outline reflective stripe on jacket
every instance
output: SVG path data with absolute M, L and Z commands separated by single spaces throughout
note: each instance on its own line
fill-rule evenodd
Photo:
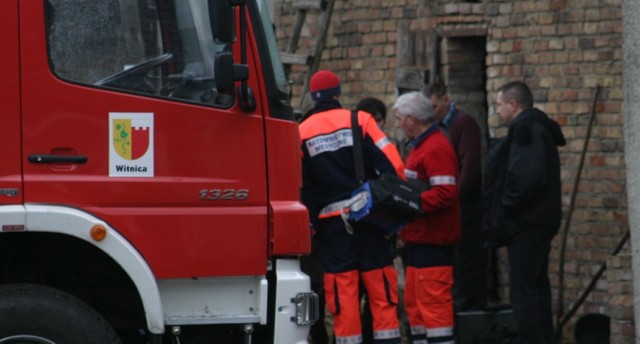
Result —
M 310 210 L 312 221 L 316 220 L 321 209 L 332 203 L 350 199 L 352 191 L 356 189 L 358 185 L 355 175 L 353 156 L 353 138 L 351 128 L 351 110 L 336 108 L 314 114 L 301 123 L 299 127 L 302 143 L 303 169 L 303 201 Z M 391 173 L 404 177 L 404 167 L 397 149 L 382 131 L 378 128 L 374 119 L 371 115 L 362 111 L 358 111 L 358 122 L 362 129 L 363 137 L 363 157 L 367 178 L 375 179 L 379 175 L 383 173 Z M 340 215 L 338 211 L 329 215 L 331 216 Z

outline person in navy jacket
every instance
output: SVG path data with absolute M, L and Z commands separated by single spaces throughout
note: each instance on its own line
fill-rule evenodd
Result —
M 366 290 L 373 319 L 373 335 L 375 344 L 401 344 L 397 313 L 397 272 L 393 267 L 394 241 L 386 236 L 386 232 L 373 224 L 363 221 L 348 223 L 351 233 L 347 229 L 347 222 L 342 216 L 354 201 L 351 193 L 360 186 L 355 174 L 351 111 L 343 108 L 338 100 L 341 90 L 338 77 L 329 70 L 320 70 L 310 78 L 310 93 L 315 101 L 315 106 L 299 126 L 302 148 L 303 183 L 302 200 L 309 210 L 324 271 L 324 288 L 327 305 L 334 318 L 334 330 L 336 343 L 362 343 L 362 336 L 360 309 L 359 286 L 361 279 Z M 365 171 L 367 179 L 374 179 L 383 173 L 390 173 L 403 177 L 404 167 L 396 148 L 379 128 L 371 114 L 359 110 L 357 114 L 357 123 L 362 129 L 362 145 Z

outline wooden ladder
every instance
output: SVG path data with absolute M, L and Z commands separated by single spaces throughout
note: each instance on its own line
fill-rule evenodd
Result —
M 304 95 L 308 90 L 308 85 L 310 77 L 318 70 L 328 31 L 335 2 L 335 0 L 293 0 L 293 8 L 297 11 L 294 23 L 292 35 L 288 45 L 287 51 L 280 53 L 282 62 L 284 66 L 285 76 L 288 80 L 292 65 L 303 65 L 307 66 L 307 74 L 304 83 Z M 320 31 L 316 38 L 314 51 L 312 55 L 300 54 L 295 54 L 299 44 L 300 36 L 308 10 L 322 11 L 322 18 Z

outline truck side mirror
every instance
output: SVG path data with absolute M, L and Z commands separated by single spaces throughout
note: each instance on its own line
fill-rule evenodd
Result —
M 211 27 L 214 38 L 216 41 L 224 43 L 230 43 L 234 41 L 235 37 L 235 14 L 233 10 L 233 6 L 241 6 L 246 4 L 247 0 L 208 0 L 208 4 Z
M 247 65 L 243 64 L 234 64 L 233 58 L 233 54 L 228 52 L 217 54 L 214 63 L 214 68 L 216 87 L 219 93 L 230 93 L 235 90 L 234 83 L 236 81 L 243 81 L 248 79 L 249 75 L 249 69 Z
M 232 1 L 230 0 L 208 0 L 209 15 L 213 37 L 217 42 L 230 43 L 234 41 L 235 37 L 235 14 L 233 10 Z

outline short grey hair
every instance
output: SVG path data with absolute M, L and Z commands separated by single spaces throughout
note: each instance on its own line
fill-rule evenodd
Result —
M 417 120 L 421 122 L 431 122 L 435 121 L 432 105 L 430 101 L 422 92 L 416 91 L 413 92 L 405 93 L 399 96 L 393 107 L 400 115 L 405 116 L 412 115 Z

